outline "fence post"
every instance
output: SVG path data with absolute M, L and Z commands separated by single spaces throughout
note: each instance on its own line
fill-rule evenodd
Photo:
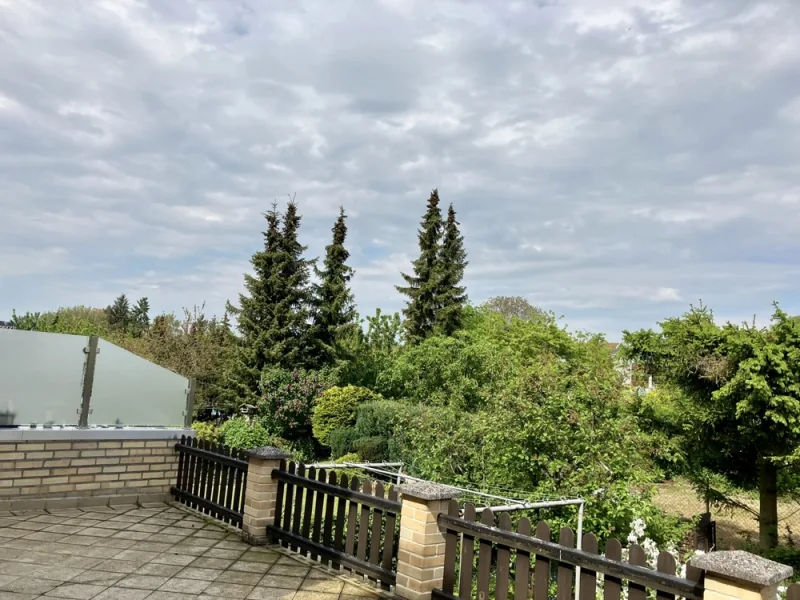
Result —
M 81 406 L 78 412 L 79 416 L 78 425 L 81 428 L 88 428 L 91 400 L 98 350 L 98 336 L 91 335 L 88 339 L 88 345 L 83 349 L 86 356 L 84 367 L 82 386 L 82 399 Z
M 401 512 L 397 574 L 396 596 L 410 600 L 430 600 L 432 590 L 442 586 L 445 563 L 445 538 L 437 523 L 438 514 L 447 512 L 449 501 L 459 495 L 458 491 L 444 485 L 419 482 L 413 482 L 401 487 Z
M 793 574 L 792 567 L 775 562 L 745 551 L 717 551 L 694 557 L 688 561 L 690 565 L 704 571 L 705 575 L 704 583 L 705 587 L 704 600 L 776 600 L 778 596 L 778 585 Z
M 273 524 L 276 508 L 278 481 L 272 479 L 272 471 L 279 468 L 281 460 L 289 458 L 289 454 L 280 449 L 272 447 L 264 447 L 245 451 L 248 458 L 248 465 L 242 528 L 248 542 L 255 545 L 263 545 L 267 543 L 266 527 Z

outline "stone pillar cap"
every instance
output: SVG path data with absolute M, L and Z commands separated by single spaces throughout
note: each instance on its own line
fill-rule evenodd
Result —
M 745 551 L 735 550 L 733 551 L 716 551 L 693 557 L 689 560 L 689 564 L 694 567 L 705 570 L 708 574 L 718 575 L 732 581 L 757 586 L 767 587 L 778 583 L 792 576 L 794 568 Z
M 267 447 L 269 446 L 246 450 L 245 449 L 244 454 L 249 457 L 265 460 L 280 460 L 290 458 L 291 454 L 281 449 L 274 447 Z
M 412 481 L 399 487 L 402 495 L 428 501 L 433 500 L 447 500 L 457 498 L 461 493 L 454 488 L 442 484 L 431 482 L 425 482 Z

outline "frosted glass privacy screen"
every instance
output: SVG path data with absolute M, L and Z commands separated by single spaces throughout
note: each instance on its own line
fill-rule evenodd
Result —
M 91 399 L 91 410 L 88 420 L 90 425 L 167 426 L 182 426 L 184 422 L 183 413 L 186 407 L 188 379 L 135 355 L 100 338 L 98 345 L 98 352 Z
M 82 399 L 82 382 L 85 357 L 84 349 L 88 346 L 88 337 L 74 335 L 0 329 L 0 426 L 37 424 L 52 425 L 77 425 Z

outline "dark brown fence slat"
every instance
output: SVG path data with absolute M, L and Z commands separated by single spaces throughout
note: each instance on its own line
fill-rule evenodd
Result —
M 628 562 L 632 565 L 641 566 L 646 566 L 646 556 L 644 551 L 638 544 L 632 544 L 629 548 L 629 558 Z M 646 588 L 643 586 L 629 581 L 628 588 L 628 600 L 646 600 Z
M 462 600 L 470 600 L 472 593 L 473 565 L 474 555 L 474 537 L 465 533 L 462 537 L 461 558 L 460 564 L 461 568 L 459 586 L 459 598 Z M 463 519 L 471 522 L 475 521 L 476 515 L 474 504 L 469 503 L 465 505 Z
M 568 563 L 558 562 L 558 572 L 557 581 L 558 587 L 556 600 L 571 600 L 573 596 L 573 583 L 574 567 Z M 575 545 L 575 534 L 570 528 L 561 528 L 559 538 L 559 545 L 573 548 Z
M 224 463 L 220 463 L 218 472 L 219 476 L 217 484 L 217 500 L 219 504 L 225 508 L 229 508 L 227 504 L 227 483 L 229 476 L 230 467 Z M 222 454 L 228 455 L 227 449 L 224 445 L 220 444 L 219 447 Z M 228 522 L 231 522 L 227 519 L 224 519 Z
M 315 543 L 319 543 L 322 537 L 322 520 L 325 509 L 325 492 L 317 491 L 314 495 L 314 517 L 312 526 L 311 541 Z M 325 469 L 319 469 L 317 476 L 318 481 L 327 482 L 327 473 Z M 316 560 L 320 557 L 315 553 L 311 553 L 312 560 Z
M 276 526 L 281 527 L 284 508 L 283 505 L 284 501 L 285 489 L 286 484 L 284 482 L 279 480 L 278 483 L 276 495 L 276 505 L 274 521 Z M 287 470 L 287 461 L 282 459 L 279 464 L 279 470 Z M 275 536 L 271 536 L 272 543 L 276 543 L 278 541 Z
M 510 553 L 507 547 L 499 545 L 497 551 L 496 588 L 495 596 L 497 600 L 507 600 L 508 596 L 510 564 Z M 498 520 L 498 527 L 504 530 L 511 531 L 512 528 L 510 516 L 506 513 L 501 513 Z
M 549 598 L 549 584 L 551 565 L 551 561 L 547 558 L 537 555 L 535 560 L 534 573 L 534 597 L 536 600 Z M 535 536 L 536 538 L 550 542 L 552 541 L 552 533 L 548 524 L 542 521 L 537 524 Z
M 395 534 L 396 526 L 396 513 L 390 512 L 386 512 L 383 556 L 382 567 L 387 570 L 392 570 L 395 555 L 397 551 L 395 546 L 396 540 Z M 398 494 L 395 489 L 391 489 L 388 494 L 388 498 L 393 501 L 398 501 Z
M 302 531 L 301 536 L 307 539 L 310 539 L 311 531 L 312 514 L 314 509 L 315 493 L 312 489 L 307 489 L 305 495 L 305 502 L 303 516 Z M 307 477 L 310 479 L 316 480 L 316 470 L 313 466 L 308 469 Z
M 604 600 L 620 600 L 621 594 L 621 579 L 610 575 L 604 575 Z M 606 541 L 605 557 L 617 561 L 621 561 L 622 555 L 622 550 L 620 542 L 616 539 L 612 538 Z
M 383 511 L 377 507 L 373 512 L 370 542 L 370 547 L 369 562 L 377 565 L 381 565 L 381 543 L 382 531 L 384 526 Z M 382 498 L 385 496 L 383 483 L 376 481 L 374 489 L 374 496 Z
M 355 538 L 357 523 L 357 502 L 351 500 L 349 503 L 347 530 L 345 548 L 345 553 L 349 555 L 354 555 L 355 547 Z M 350 489 L 354 491 L 359 490 L 360 484 L 359 479 L 354 476 L 350 482 Z
M 243 513 L 244 511 L 245 483 L 246 468 L 244 469 L 235 469 L 235 477 L 234 490 L 232 504 L 233 509 L 237 512 Z M 237 459 L 241 460 L 245 458 L 243 453 L 237 450 L 236 457 Z
M 186 455 L 176 446 L 176 452 L 178 452 L 178 467 L 177 474 L 176 487 L 180 490 L 185 490 L 184 484 L 185 464 Z M 180 445 L 185 445 L 186 441 L 186 435 L 181 435 Z
M 596 600 L 596 572 L 590 569 L 582 567 L 580 577 L 580 595 L 579 600 Z M 594 554 L 598 554 L 598 541 L 596 536 L 592 533 L 583 534 L 583 537 L 581 546 L 584 551 Z
M 219 471 L 218 472 L 219 463 L 209 460 L 208 462 L 209 472 L 208 472 L 206 489 L 204 497 L 216 503 L 216 493 L 218 489 Z M 212 442 L 209 445 L 209 450 L 219 455 L 217 444 Z M 217 519 L 220 519 L 221 515 L 216 511 L 212 511 L 212 516 Z
M 335 526 L 333 542 L 333 548 L 338 552 L 344 552 L 345 540 L 345 522 L 347 502 L 344 498 L 329 496 L 329 502 L 335 503 Z M 346 474 L 342 474 L 339 483 L 340 488 L 349 489 L 349 481 Z M 340 570 L 340 565 L 337 561 L 331 564 L 334 570 Z
M 530 553 L 525 551 L 518 550 L 516 554 L 515 576 L 514 587 L 514 596 L 515 600 L 526 600 L 529 594 L 530 578 Z M 531 536 L 531 523 L 526 517 L 522 517 L 517 526 L 517 532 L 522 535 Z
M 455 580 L 455 570 L 457 559 L 457 552 L 458 534 L 448 529 L 444 531 L 445 537 L 445 553 L 443 579 L 442 589 L 445 594 L 453 595 Z M 455 499 L 451 499 L 448 505 L 448 515 L 456 517 L 459 515 L 459 508 L 458 503 Z
M 657 570 L 660 572 L 672 575 L 676 575 L 676 560 L 672 555 L 663 551 L 659 553 L 657 561 Z M 657 600 L 675 600 L 675 595 L 658 589 L 656 595 Z
M 490 578 L 492 562 L 492 545 L 491 541 L 480 538 L 479 543 L 478 572 L 477 586 L 478 596 L 478 600 L 488 600 L 490 591 Z M 494 516 L 490 508 L 486 508 L 482 511 L 481 520 L 481 524 L 491 527 L 494 527 Z
M 786 600 L 800 600 L 800 583 L 796 583 L 789 586 L 787 590 L 786 596 Z
M 295 486 L 293 516 L 292 527 L 291 531 L 296 535 L 300 534 L 301 521 L 303 517 L 303 499 L 305 488 L 299 486 Z M 296 467 L 296 474 L 300 477 L 305 477 L 305 465 L 299 463 Z M 290 548 L 296 551 L 300 548 L 295 545 Z
M 226 495 L 225 505 L 227 508 L 232 510 L 234 505 L 233 503 L 235 483 L 236 483 L 236 469 L 232 468 L 228 469 L 225 493 Z
M 284 492 L 284 507 L 282 529 L 286 531 L 291 531 L 292 516 L 294 501 L 294 485 L 287 482 Z M 295 462 L 289 462 L 287 472 L 291 473 L 295 472 Z M 284 547 L 288 547 L 288 543 L 284 541 L 280 542 Z
M 197 496 L 204 497 L 205 495 L 206 481 L 208 473 L 208 461 L 206 458 L 202 458 L 200 464 L 200 471 L 199 480 L 196 493 Z M 198 445 L 199 449 L 208 451 L 208 444 L 205 440 L 200 440 Z M 201 506 L 199 507 L 202 512 L 207 513 L 207 509 Z
M 186 490 L 190 493 L 194 494 L 196 490 L 197 470 L 197 464 L 199 457 L 194 454 L 189 454 L 188 484 Z M 196 438 L 190 438 L 187 441 L 189 446 L 196 449 L 197 443 Z M 191 508 L 196 508 L 196 504 L 189 502 L 188 505 Z
M 366 561 L 367 551 L 367 547 L 370 535 L 369 530 L 370 507 L 361 503 L 360 512 L 360 517 L 358 531 L 357 558 L 362 561 Z M 366 494 L 371 494 L 372 490 L 372 486 L 370 480 L 365 480 L 362 486 L 362 492 Z

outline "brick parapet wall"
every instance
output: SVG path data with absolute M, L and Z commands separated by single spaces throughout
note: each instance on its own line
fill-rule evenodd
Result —
M 0 511 L 29 506 L 34 499 L 38 507 L 81 505 L 122 502 L 166 500 L 177 476 L 178 456 L 174 449 L 177 439 L 154 439 L 89 440 L 68 439 L 63 441 L 49 440 L 0 441 Z

